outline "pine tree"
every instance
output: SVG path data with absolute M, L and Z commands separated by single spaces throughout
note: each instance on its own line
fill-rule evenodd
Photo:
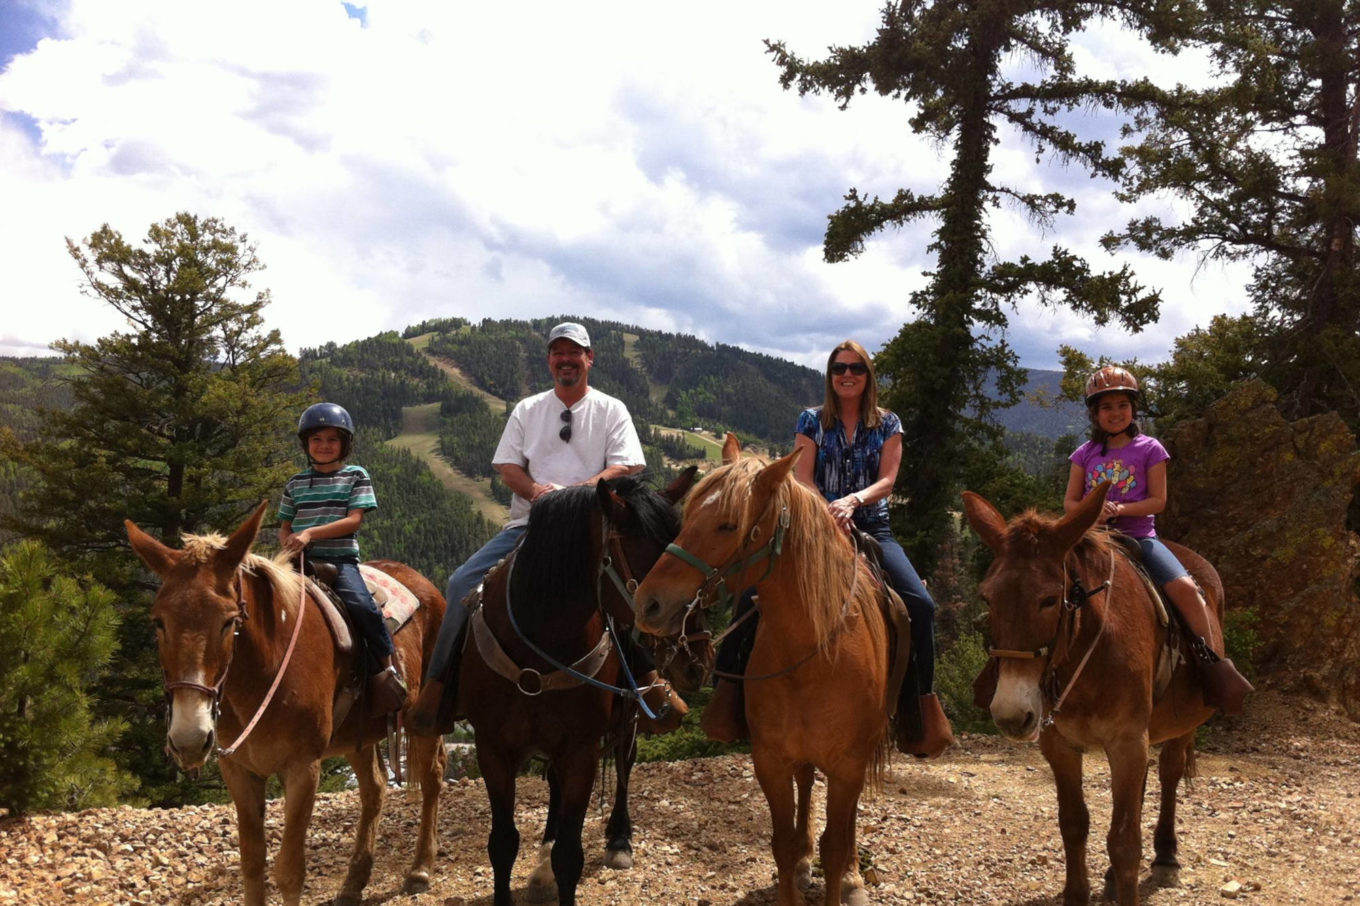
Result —
M 1137 142 L 1126 150 L 1125 200 L 1170 193 L 1189 206 L 1190 216 L 1139 218 L 1104 240 L 1111 248 L 1129 245 L 1165 258 L 1190 249 L 1211 260 L 1252 262 L 1252 370 L 1273 384 L 1289 417 L 1298 418 L 1334 409 L 1355 429 L 1360 427 L 1360 274 L 1357 257 L 1357 227 L 1360 211 L 1360 8 L 1345 0 L 1205 0 L 1181 37 L 1209 52 L 1218 78 L 1210 89 L 1161 92 L 1131 126 Z
M 118 804 L 121 796 L 137 787 L 135 778 L 119 769 L 106 753 L 125 728 L 119 720 L 91 720 L 91 690 L 104 674 L 114 651 L 118 620 L 112 592 L 96 583 L 81 582 L 63 573 L 50 551 L 36 541 L 24 540 L 0 550 L 0 704 L 0 806 L 15 815 L 38 809 L 75 809 Z
M 1160 297 L 1137 284 L 1129 268 L 1101 274 L 1070 250 L 1054 246 L 1047 260 L 988 261 L 989 216 L 1003 204 L 1016 205 L 1041 227 L 1075 210 L 1074 201 L 1059 193 L 1037 193 L 997 183 L 992 177 L 991 153 L 1008 129 L 1061 162 L 1081 164 L 1096 176 L 1115 177 L 1121 165 L 1098 140 L 1084 140 L 1069 128 L 1073 111 L 1095 106 L 1118 110 L 1148 93 L 1148 84 L 1099 81 L 1078 76 L 1067 39 L 1095 17 L 1116 18 L 1142 30 L 1157 24 L 1137 15 L 1137 4 L 1031 0 L 1027 2 L 906 0 L 885 5 L 876 37 L 863 47 L 833 47 L 825 61 L 803 61 L 779 42 L 767 42 L 786 88 L 833 95 L 843 109 L 868 89 L 912 105 L 911 129 L 951 149 L 948 178 L 933 195 L 902 189 L 889 201 L 848 190 L 843 208 L 829 216 L 824 243 L 824 260 L 837 263 L 860 253 L 869 238 L 884 229 L 924 219 L 938 222 L 929 250 L 937 257 L 928 285 L 903 301 L 918 313 L 875 359 L 880 374 L 892 384 L 883 397 L 903 419 L 904 446 L 897 491 L 908 498 L 901 529 L 914 562 L 928 570 L 947 531 L 948 513 L 967 463 L 997 459 L 974 455 L 978 445 L 995 445 L 1001 435 L 987 415 L 1017 402 L 1024 376 L 1004 336 L 1009 321 L 1005 309 L 1027 298 L 1069 306 L 1101 325 L 1113 319 L 1133 331 L 1156 319 Z M 1002 64 L 1015 54 L 1024 54 L 1034 81 L 1015 81 Z
M 131 743 L 122 749 L 123 763 L 149 784 L 153 800 L 178 798 L 159 740 L 164 731 L 160 702 L 160 673 L 148 624 L 140 615 L 154 585 L 125 547 L 123 518 L 154 528 L 166 543 L 177 543 L 178 535 L 237 524 L 262 499 L 275 493 L 293 470 L 293 420 L 305 404 L 296 360 L 283 350 L 278 331 L 265 331 L 261 312 L 270 299 L 267 291 L 248 295 L 249 276 L 263 267 L 247 237 L 219 220 L 182 213 L 150 228 L 143 247 L 134 247 L 106 224 L 80 245 L 68 239 L 68 249 L 84 276 L 86 293 L 106 302 L 126 318 L 133 331 L 106 336 L 91 344 L 65 340 L 53 344 L 79 371 L 70 381 L 72 408 L 45 412 L 39 436 L 26 441 L 0 431 L 0 450 L 33 475 L 6 527 L 23 536 L 37 539 L 112 590 L 134 615 L 122 622 L 120 659 L 100 705 L 132 723 Z

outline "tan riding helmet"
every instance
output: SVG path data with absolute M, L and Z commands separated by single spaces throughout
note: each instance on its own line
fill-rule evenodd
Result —
M 1121 367 L 1113 365 L 1106 365 L 1094 372 L 1087 380 L 1085 390 L 1085 402 L 1089 406 L 1099 397 L 1107 392 L 1119 391 L 1131 393 L 1137 399 L 1140 393 L 1140 388 L 1137 380 L 1132 373 Z

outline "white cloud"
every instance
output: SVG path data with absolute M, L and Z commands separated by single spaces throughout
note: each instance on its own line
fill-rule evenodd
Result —
M 335 0 L 248 0 L 207 6 L 168 0 L 68 0 L 46 39 L 0 66 L 0 192 L 0 297 L 6 306 L 0 353 L 29 354 L 60 336 L 88 340 L 124 326 L 109 309 L 79 293 L 79 274 L 63 246 L 108 222 L 132 241 L 180 209 L 221 218 L 251 236 L 268 268 L 254 282 L 274 296 L 266 315 L 292 348 L 346 340 L 440 316 L 531 317 L 572 311 L 687 332 L 820 365 L 827 347 L 850 335 L 877 349 L 913 314 L 906 302 L 929 266 L 930 222 L 887 233 L 854 261 L 830 266 L 821 260 L 821 232 L 848 187 L 890 198 L 901 186 L 932 193 L 947 173 L 947 152 L 911 135 L 902 103 L 866 94 L 843 112 L 829 99 L 783 91 L 761 40 L 782 38 L 796 53 L 818 58 L 828 46 L 864 43 L 878 22 L 879 0 L 842 3 L 701 0 L 679 8 L 610 0 L 588 4 L 459 4 L 422 0 L 369 0 L 362 23 Z M 1188 265 L 1134 260 L 1143 282 L 1170 287 L 1164 323 L 1138 337 L 1092 330 L 1071 315 L 1021 310 L 1009 335 L 1028 365 L 1049 366 L 1059 339 L 1162 359 L 1175 336 L 1231 306 L 1237 274 L 1214 277 L 1214 292 L 1183 291 Z M 997 174 L 1039 192 L 1061 186 L 1080 195 L 1079 217 L 1046 236 L 1005 211 L 996 219 L 996 250 L 1040 252 L 1058 241 L 1094 257 L 1094 239 L 1117 212 L 1105 185 L 1033 162 L 1033 149 L 1008 142 L 996 151 Z M 1101 30 L 1078 48 L 1079 58 L 1114 75 L 1136 75 L 1152 58 L 1114 33 Z

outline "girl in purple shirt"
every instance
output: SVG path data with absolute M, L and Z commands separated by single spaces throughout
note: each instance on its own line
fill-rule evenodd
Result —
M 1087 380 L 1085 396 L 1092 437 L 1070 456 L 1071 465 L 1064 503 L 1065 511 L 1071 512 L 1091 490 L 1103 482 L 1110 483 L 1102 511 L 1106 524 L 1138 540 L 1148 572 L 1165 593 L 1196 640 L 1206 703 L 1228 714 L 1240 713 L 1244 696 L 1254 689 L 1224 655 L 1223 636 L 1196 584 L 1179 560 L 1156 535 L 1154 516 L 1166 507 L 1168 453 L 1158 440 L 1142 433 L 1136 419 L 1140 390 L 1135 376 L 1118 366 L 1104 366 Z

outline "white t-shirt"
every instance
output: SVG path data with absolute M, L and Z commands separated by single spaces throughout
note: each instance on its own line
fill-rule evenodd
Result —
M 567 408 L 551 389 L 519 401 L 510 415 L 493 458 L 493 465 L 514 464 L 524 468 L 537 483 L 550 483 L 565 487 L 580 483 L 611 466 L 645 466 L 644 452 L 630 416 L 623 401 L 589 387 L 586 395 L 572 407 L 572 435 L 570 441 L 563 441 L 559 436 L 564 424 L 560 414 Z M 527 523 L 530 502 L 516 494 L 513 498 L 507 527 Z

